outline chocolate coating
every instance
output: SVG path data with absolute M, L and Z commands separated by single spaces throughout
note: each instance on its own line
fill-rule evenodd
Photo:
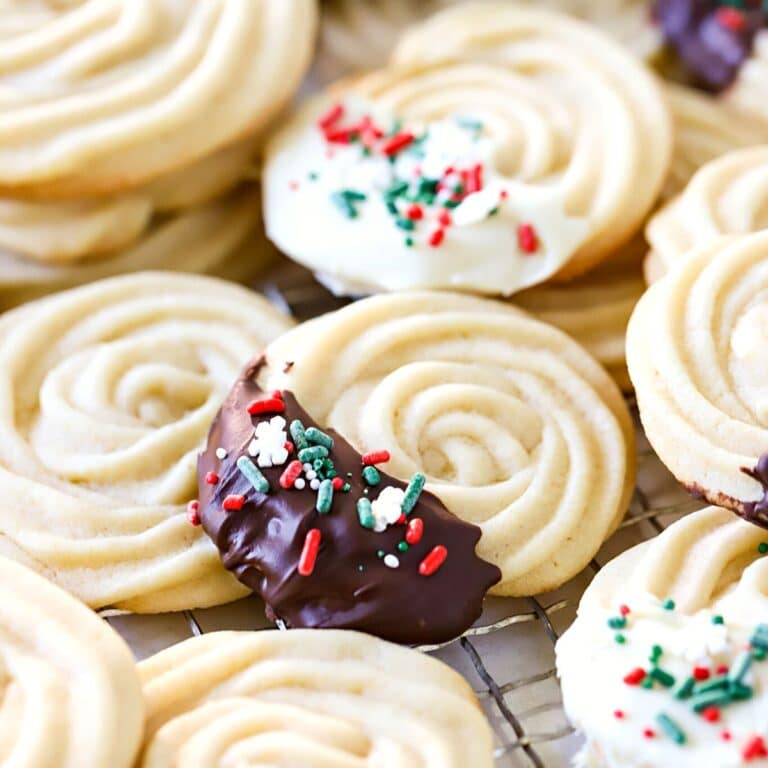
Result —
M 330 514 L 319 514 L 315 508 L 317 493 L 308 487 L 302 490 L 281 488 L 278 481 L 286 465 L 261 469 L 271 486 L 268 494 L 257 493 L 235 464 L 246 453 L 256 425 L 275 414 L 252 416 L 246 411 L 249 403 L 266 395 L 255 381 L 264 358 L 247 367 L 233 388 L 212 425 L 205 450 L 199 457 L 200 516 L 205 530 L 219 548 L 223 564 L 266 601 L 268 618 L 282 620 L 290 627 L 317 628 L 345 628 L 361 630 L 395 642 L 421 644 L 445 642 L 459 635 L 479 617 L 485 592 L 501 578 L 499 569 L 476 556 L 475 547 L 482 533 L 478 527 L 459 520 L 433 494 L 423 491 L 409 519 L 420 518 L 424 524 L 423 537 L 404 552 L 398 550 L 398 544 L 404 541 L 405 525 L 391 525 L 379 533 L 360 526 L 356 501 L 365 495 L 373 501 L 386 485 L 405 490 L 407 484 L 389 476 L 379 467 L 381 483 L 369 489 L 363 480 L 361 455 L 335 431 L 323 430 L 335 439 L 331 456 L 340 477 L 351 485 L 349 492 L 335 491 Z M 308 577 L 298 574 L 298 565 L 307 532 L 315 527 L 321 531 L 322 540 L 313 572 Z M 418 565 L 437 544 L 447 547 L 448 558 L 432 576 L 421 576 Z M 321 427 L 301 408 L 292 393 L 283 392 L 286 423 L 300 418 L 305 427 Z M 230 494 L 245 495 L 245 503 L 239 511 L 223 511 L 223 500 Z M 396 555 L 400 567 L 389 568 L 378 551 Z M 220 480 L 213 486 L 204 481 L 208 471 L 216 472 Z M 220 446 L 228 452 L 222 461 L 215 456 Z
M 656 0 L 653 4 L 653 16 L 671 47 L 675 50 L 681 62 L 699 85 L 708 90 L 719 91 L 728 87 L 736 78 L 741 67 L 751 53 L 756 35 L 768 23 L 768 15 L 761 5 L 760 0 L 747 0 L 743 8 L 738 9 L 720 0 Z

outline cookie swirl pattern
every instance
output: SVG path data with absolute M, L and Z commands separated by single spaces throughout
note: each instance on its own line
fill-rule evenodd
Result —
M 469 686 L 458 674 L 440 662 L 419 653 L 354 632 L 293 630 L 250 633 L 213 633 L 176 645 L 139 665 L 148 707 L 147 737 L 139 768 L 164 768 L 192 764 L 204 768 L 228 764 L 313 765 L 318 767 L 384 765 L 393 768 L 492 768 L 492 735 Z
M 0 734 L 0 763 L 28 768 L 130 768 L 140 748 L 144 719 L 144 706 L 139 679 L 130 650 L 105 623 L 75 599 L 28 569 L 0 556 Z
M 10 551 L 94 607 L 112 606 L 137 611 L 174 610 L 228 601 L 244 592 L 221 568 L 214 546 L 186 520 L 185 504 L 196 496 L 196 454 L 230 384 L 245 360 L 291 324 L 259 295 L 210 278 L 159 273 L 142 273 L 97 283 L 24 306 L 0 320 L 0 388 L 4 405 L 0 418 L 0 487 L 5 500 L 0 517 L 0 542 Z
M 734 765 L 766 765 L 768 735 L 764 715 L 768 700 L 768 664 L 765 660 L 768 647 L 768 558 L 765 553 L 765 532 L 734 517 L 728 510 L 711 506 L 679 520 L 653 540 L 620 555 L 602 570 L 582 598 L 576 621 L 559 642 L 556 650 L 567 715 L 587 735 L 582 764 L 619 768 L 652 768 L 673 765 L 683 768 L 717 768 Z
M 269 346 L 259 381 L 263 388 L 289 390 L 316 421 L 338 431 L 361 453 L 385 449 L 392 455 L 385 468 L 389 474 L 407 481 L 416 471 L 426 474 L 428 488 L 457 516 L 482 528 L 477 555 L 502 569 L 502 582 L 491 590 L 497 593 L 527 595 L 562 584 L 586 564 L 621 518 L 631 490 L 634 470 L 631 420 L 619 391 L 601 367 L 567 335 L 506 304 L 452 294 L 419 292 L 370 298 L 300 326 Z
M 692 250 L 648 290 L 638 304 L 629 323 L 627 342 L 628 364 L 646 434 L 657 453 L 674 475 L 697 496 L 731 509 L 760 525 L 768 525 L 764 496 L 765 473 L 762 458 L 768 449 L 768 405 L 764 393 L 765 372 L 764 351 L 768 287 L 768 232 L 729 238 Z

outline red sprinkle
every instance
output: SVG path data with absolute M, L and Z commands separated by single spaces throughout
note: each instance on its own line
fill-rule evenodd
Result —
M 391 458 L 389 450 L 380 450 L 367 453 L 362 455 L 362 464 L 365 466 L 389 462 L 390 458 Z
M 517 229 L 518 244 L 520 248 L 524 253 L 529 254 L 535 253 L 538 249 L 539 245 L 538 238 L 536 231 L 531 224 L 520 224 Z
M 625 718 L 625 714 L 623 710 L 618 709 L 613 712 L 615 718 L 620 720 Z
M 403 514 L 401 514 L 399 518 L 395 521 L 395 525 L 405 525 L 407 521 L 407 517 Z
M 338 491 L 342 489 L 344 482 L 341 477 L 337 477 L 339 476 L 333 478 L 332 482 L 332 486 L 334 491 Z
M 643 733 L 644 738 L 649 739 L 653 739 L 655 736 L 655 732 L 653 729 L 649 728 L 644 728 Z
M 446 547 L 442 545 L 436 545 L 430 552 L 419 564 L 419 573 L 423 576 L 428 576 L 432 575 L 440 568 L 447 558 L 448 552 Z
M 382 153 L 388 156 L 392 156 L 412 143 L 414 139 L 414 135 L 409 132 L 401 132 L 390 138 L 382 145 L 381 150 Z
M 218 475 L 214 471 L 209 471 L 205 476 L 205 481 L 207 484 L 214 485 L 218 483 L 219 479 Z
M 637 685 L 645 679 L 646 675 L 646 671 L 639 667 L 634 669 L 623 678 L 624 683 L 628 685 Z
M 274 390 L 270 395 L 271 398 L 283 400 L 283 394 L 282 390 Z
M 273 397 L 266 399 L 252 401 L 247 407 L 247 410 L 250 415 L 255 415 L 265 413 L 280 413 L 285 411 L 285 404 L 283 400 Z
M 199 526 L 201 522 L 199 515 L 199 500 L 193 500 L 188 503 L 187 508 L 187 520 L 191 525 L 195 526 Z
M 500 198 L 503 200 L 508 198 L 509 193 L 507 189 L 502 189 L 500 193 Z
M 730 731 L 726 730 L 724 730 L 721 734 L 721 739 L 724 741 L 731 741 L 732 739 L 732 735 Z
M 746 24 L 746 19 L 743 13 L 736 8 L 725 6 L 717 9 L 716 14 L 717 21 L 724 27 L 733 31 L 740 31 L 744 29 Z
M 631 611 L 628 605 L 624 604 L 622 604 L 619 608 L 619 612 L 622 616 L 626 616 L 630 614 Z
M 728 665 L 721 665 L 716 668 L 716 671 L 717 675 L 723 675 L 728 673 L 729 669 Z
M 439 214 L 437 219 L 439 224 L 443 226 L 443 227 L 447 227 L 451 225 L 452 221 L 450 213 L 446 210 L 442 210 Z
M 482 164 L 476 164 L 471 170 L 467 172 L 465 179 L 465 191 L 467 195 L 481 190 L 483 185 L 482 177 L 483 169 Z
M 290 454 L 294 452 L 294 446 L 292 442 L 290 441 L 285 441 L 284 443 L 284 447 L 286 451 Z
M 711 723 L 719 722 L 720 716 L 720 710 L 715 706 L 709 706 L 704 709 L 701 714 L 704 719 Z
M 338 121 L 344 114 L 344 106 L 340 103 L 337 102 L 329 108 L 327 112 L 320 117 L 317 122 L 318 127 L 322 129 L 327 129 Z
M 289 182 L 289 187 L 292 191 L 296 191 L 299 187 L 299 183 L 297 181 L 293 180 Z
M 314 528 L 307 532 L 298 565 L 298 575 L 307 576 L 311 575 L 314 569 L 321 540 L 321 530 Z
M 354 136 L 357 132 L 357 128 L 330 128 L 325 130 L 325 138 L 328 143 L 349 144 Z
M 444 229 L 440 228 L 433 231 L 428 240 L 430 246 L 437 247 L 443 242 L 445 233 Z
M 705 667 L 695 667 L 693 670 L 693 676 L 696 681 L 704 681 L 710 678 L 710 670 Z
M 768 757 L 768 748 L 763 738 L 756 735 L 749 740 L 742 751 L 742 756 L 745 761 L 749 761 L 760 758 Z
M 295 460 L 289 463 L 279 478 L 279 483 L 282 488 L 288 489 L 293 487 L 296 479 L 299 477 L 303 469 L 302 462 Z
M 245 502 L 245 495 L 228 495 L 223 502 L 223 509 L 226 511 L 236 511 L 242 509 Z
M 411 204 L 406 211 L 406 218 L 413 220 L 419 220 L 423 218 L 423 210 L 421 206 L 417 204 Z
M 408 523 L 405 538 L 406 542 L 410 545 L 417 544 L 421 539 L 423 535 L 424 525 L 422 519 L 418 518 L 412 518 Z

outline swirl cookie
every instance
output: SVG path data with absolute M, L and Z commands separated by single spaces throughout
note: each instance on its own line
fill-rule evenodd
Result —
M 600 572 L 582 599 L 576 621 L 557 644 L 557 663 L 567 715 L 587 736 L 580 764 L 605 768 L 717 768 L 768 765 L 768 726 L 765 715 L 768 704 L 768 566 L 766 532 L 735 518 L 726 510 L 710 507 L 683 518 L 654 539 L 620 555 Z
M 276 254 L 264 238 L 259 214 L 260 196 L 256 187 L 245 185 L 232 193 L 210 203 L 192 208 L 154 222 L 130 247 L 113 251 L 99 258 L 70 263 L 43 263 L 0 249 L 0 309 L 6 309 L 52 292 L 120 274 L 150 269 L 158 269 L 212 274 L 243 282 L 262 271 L 275 260 Z M 109 224 L 106 236 L 112 238 L 112 223 L 117 209 L 106 203 L 106 220 L 97 215 L 99 222 L 91 232 L 97 237 L 96 231 Z M 50 208 L 45 209 L 45 223 L 39 222 L 39 231 L 46 241 L 51 233 Z M 79 219 L 74 225 L 75 230 L 88 240 L 91 236 L 82 229 L 83 220 Z M 65 221 L 62 227 L 70 233 L 69 224 Z M 31 228 L 38 229 L 38 222 L 34 221 Z M 56 228 L 56 235 L 64 233 Z M 28 231 L 25 235 L 38 236 Z
M 144 612 L 174 610 L 225 602 L 245 592 L 219 565 L 215 547 L 187 520 L 186 503 L 196 495 L 195 456 L 233 378 L 249 356 L 291 325 L 260 296 L 237 286 L 204 277 L 163 273 L 141 273 L 102 281 L 26 305 L 0 318 L 0 389 L 3 405 L 0 421 L 0 546 L 70 591 L 92 607 L 108 606 Z
M 3 765 L 32 768 L 132 768 L 140 747 L 144 722 L 144 706 L 140 684 L 131 652 L 108 625 L 72 597 L 21 565 L 0 556 L 0 734 L 0 761 Z
M 334 430 L 361 455 L 387 460 L 375 465 L 408 485 L 425 483 L 430 505 L 433 493 L 450 512 L 483 531 L 476 554 L 501 568 L 502 580 L 491 590 L 497 594 L 528 595 L 561 585 L 585 566 L 622 517 L 634 481 L 633 430 L 623 398 L 604 370 L 578 345 L 561 332 L 503 303 L 453 294 L 415 292 L 369 298 L 302 325 L 270 345 L 257 380 L 263 390 L 289 392 L 318 425 Z M 373 536 L 368 555 L 391 554 L 418 584 L 421 548 L 401 555 L 389 546 L 408 537 L 396 510 L 373 512 L 385 520 L 384 532 Z M 301 475 L 303 491 L 274 491 L 310 511 L 316 504 L 312 473 Z M 260 551 L 236 547 L 234 542 L 225 563 L 236 572 L 260 561 Z M 324 569 L 340 567 L 323 556 L 322 541 L 314 581 L 306 579 L 305 591 L 322 582 Z M 350 537 L 361 536 L 359 521 L 354 521 Z M 357 492 L 361 467 L 351 470 Z M 367 497 L 380 498 L 375 484 Z M 331 526 L 334 512 L 320 522 Z M 450 548 L 443 566 L 452 564 Z M 284 578 L 295 578 L 295 571 L 288 569 Z M 218 448 L 209 439 L 208 452 Z M 344 564 L 353 571 L 357 561 Z
M 696 496 L 731 509 L 757 525 L 768 526 L 766 491 L 768 484 L 768 402 L 765 397 L 764 330 L 766 326 L 768 286 L 768 231 L 726 239 L 692 250 L 644 294 L 632 315 L 627 334 L 627 360 L 645 431 L 655 451 L 679 481 Z
M 668 168 L 672 139 L 668 110 L 654 78 L 624 49 L 587 25 L 564 16 L 505 4 L 470 3 L 443 11 L 406 36 L 396 50 L 393 65 L 365 77 L 341 83 L 308 104 L 269 143 L 266 154 L 264 204 L 267 234 L 284 253 L 314 270 L 338 293 L 360 293 L 418 287 L 445 288 L 508 295 L 553 276 L 573 276 L 598 263 L 633 235 L 661 189 Z
M 652 282 L 661 276 L 688 251 L 698 245 L 703 245 L 724 235 L 749 233 L 768 228 L 768 144 L 732 152 L 712 161 L 699 170 L 680 196 L 670 202 L 650 220 L 646 230 L 646 236 L 651 247 L 645 267 L 647 281 Z
M 288 101 L 304 73 L 311 54 L 316 23 L 315 0 L 227 0 L 164 2 L 127 0 L 105 3 L 79 1 L 46 5 L 42 15 L 37 5 L 15 4 L 2 10 L 4 28 L 13 31 L 5 35 L 0 94 L 0 187 L 6 192 L 51 196 L 81 197 L 115 192 L 138 185 L 199 160 L 263 127 Z
M 529 289 L 514 296 L 514 303 L 530 312 L 541 320 L 561 329 L 577 341 L 604 366 L 623 390 L 631 390 L 631 385 L 626 368 L 625 349 L 626 328 L 635 305 L 645 289 L 640 266 L 645 245 L 642 240 L 635 240 L 621 252 L 587 274 L 568 283 L 549 283 Z
M 137 768 L 169 768 L 193 763 L 201 768 L 218 765 L 322 766 L 385 765 L 389 768 L 491 768 L 493 764 L 491 731 L 468 684 L 449 667 L 423 654 L 353 632 L 296 630 L 292 631 L 222 632 L 194 638 L 160 653 L 139 665 L 148 711 L 146 743 Z

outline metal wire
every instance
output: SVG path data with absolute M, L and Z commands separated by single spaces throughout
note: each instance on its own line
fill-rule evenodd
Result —
M 629 546 L 657 535 L 673 520 L 698 506 L 683 494 L 670 496 L 670 483 L 660 489 L 656 482 L 644 486 L 643 475 L 657 478 L 663 472 L 649 449 L 640 449 L 639 456 L 641 471 L 629 513 L 617 531 L 582 575 L 552 596 L 525 599 L 495 598 L 481 620 L 456 640 L 444 644 L 418 647 L 420 651 L 435 655 L 456 668 L 470 680 L 493 728 L 497 744 L 495 755 L 497 768 L 560 768 L 567 765 L 579 746 L 579 741 L 563 712 L 554 663 L 554 647 L 562 630 L 570 623 L 583 590 L 608 559 Z M 283 265 L 259 288 L 277 304 L 302 319 L 339 306 L 339 301 L 329 297 L 305 271 L 291 265 Z M 206 612 L 185 611 L 183 615 L 191 636 L 203 634 L 205 625 L 224 629 L 227 619 L 208 622 L 198 616 Z M 629 406 L 634 407 L 634 399 L 628 398 Z M 525 669 L 525 676 L 514 676 Z

